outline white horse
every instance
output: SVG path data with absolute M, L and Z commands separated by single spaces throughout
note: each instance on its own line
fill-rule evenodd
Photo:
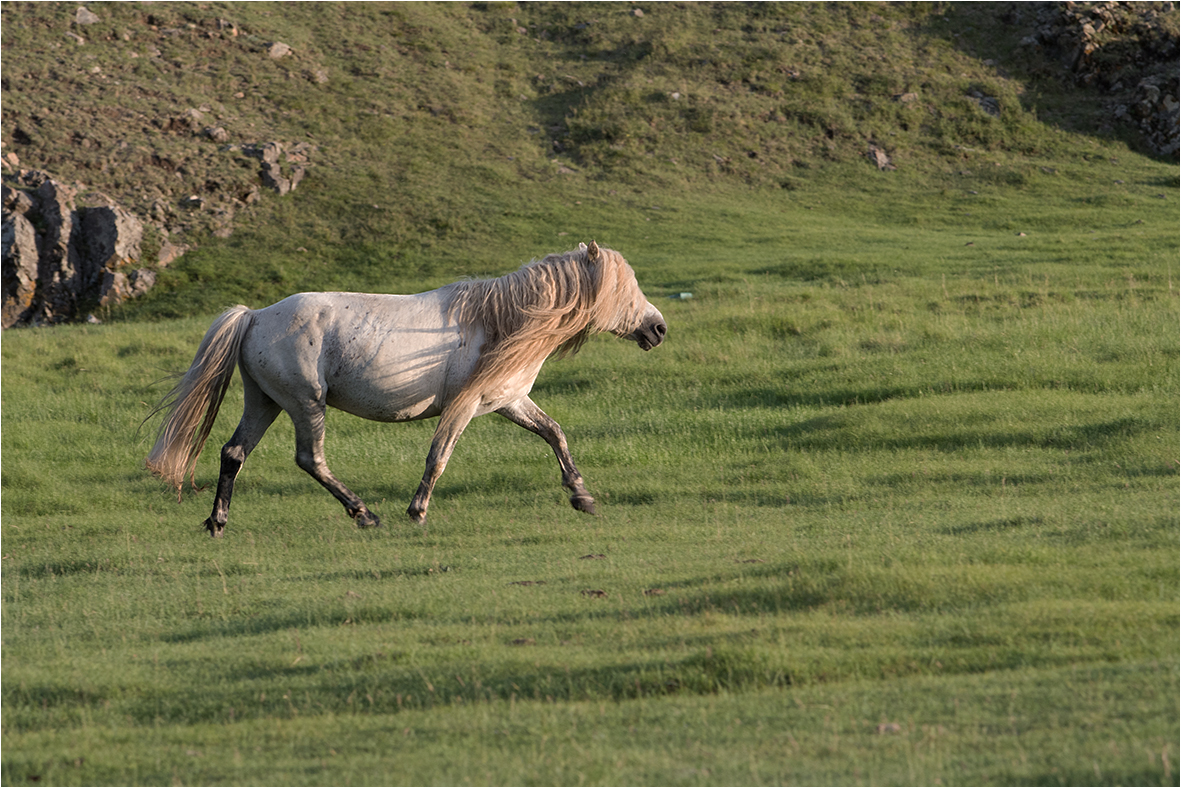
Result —
M 257 311 L 238 305 L 219 316 L 203 338 L 191 367 L 157 410 L 169 411 L 147 460 L 147 467 L 180 490 L 186 476 L 191 478 L 236 366 L 242 371 L 245 408 L 237 429 L 222 449 L 220 472 L 212 514 L 203 524 L 213 537 L 223 536 L 236 475 L 281 410 L 295 423 L 297 464 L 330 491 L 360 527 L 381 525 L 377 516 L 330 472 L 324 457 L 325 412 L 328 405 L 367 419 L 390 422 L 440 417 L 426 461 L 425 473 L 407 511 L 412 521 L 424 522 L 432 491 L 469 420 L 494 411 L 545 439 L 554 450 L 574 509 L 594 514 L 594 502 L 572 460 L 562 429 L 527 396 L 546 357 L 576 352 L 591 333 L 606 332 L 635 341 L 645 351 L 661 343 L 668 329 L 662 316 L 639 289 L 633 271 L 622 256 L 593 242 L 569 253 L 549 255 L 501 278 L 458 282 L 420 295 L 302 293 Z

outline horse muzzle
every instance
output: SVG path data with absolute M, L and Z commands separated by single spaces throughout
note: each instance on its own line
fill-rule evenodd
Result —
M 628 338 L 636 341 L 642 350 L 647 351 L 659 345 L 663 342 L 667 332 L 667 325 L 659 311 L 649 304 L 649 309 L 641 324 Z

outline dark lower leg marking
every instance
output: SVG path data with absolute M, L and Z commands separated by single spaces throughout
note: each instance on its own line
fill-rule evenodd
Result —
M 514 423 L 542 437 L 552 447 L 561 469 L 563 486 L 571 491 L 570 502 L 574 509 L 590 514 L 595 514 L 594 500 L 587 490 L 570 454 L 565 436 L 558 423 L 546 414 L 531 399 L 527 397 L 498 411 L 502 415 Z

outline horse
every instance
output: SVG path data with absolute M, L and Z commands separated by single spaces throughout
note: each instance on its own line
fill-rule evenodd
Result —
M 235 432 L 223 447 L 213 510 L 203 525 L 212 537 L 223 537 L 235 480 L 248 457 L 281 411 L 294 422 L 297 464 L 337 498 L 358 527 L 379 527 L 380 519 L 330 471 L 324 456 L 325 416 L 328 406 L 380 423 L 439 418 L 427 456 L 424 476 L 406 512 L 413 522 L 424 523 L 432 492 L 466 426 L 475 417 L 495 412 L 544 439 L 554 451 L 573 508 L 594 515 L 594 501 L 576 467 L 560 426 L 528 397 L 545 359 L 575 353 L 592 334 L 607 332 L 635 342 L 645 352 L 662 343 L 668 330 L 662 314 L 642 293 L 629 263 L 617 252 L 592 242 L 573 251 L 548 255 L 499 278 L 463 280 L 415 295 L 326 292 L 296 294 L 258 311 L 238 304 L 219 316 L 206 333 L 187 372 L 153 412 L 167 412 L 145 465 L 181 493 L 186 475 L 195 488 L 195 466 L 237 366 L 245 389 L 243 413 Z

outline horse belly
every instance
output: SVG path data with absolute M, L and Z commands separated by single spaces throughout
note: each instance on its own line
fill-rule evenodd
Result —
M 381 421 L 407 421 L 438 416 L 449 399 L 470 373 L 476 358 L 456 325 L 446 323 L 442 315 L 432 310 L 393 310 L 376 330 L 356 330 L 352 325 L 325 344 L 325 364 L 326 404 L 364 418 Z
M 382 366 L 376 375 L 373 369 L 350 369 L 346 363 L 327 379 L 326 404 L 357 416 L 375 421 L 394 422 L 429 418 L 439 415 L 442 409 L 441 396 L 445 381 L 445 364 L 439 364 L 429 368 L 407 366 L 402 368 Z

